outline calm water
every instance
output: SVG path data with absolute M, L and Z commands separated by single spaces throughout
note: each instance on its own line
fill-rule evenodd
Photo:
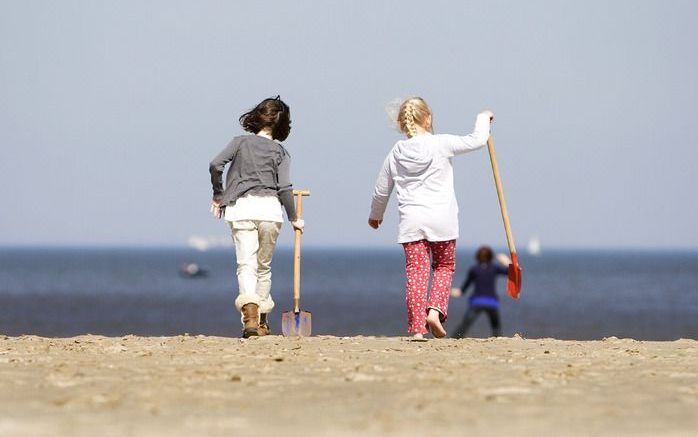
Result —
M 68 336 L 87 333 L 110 335 L 137 334 L 141 335 L 202 334 L 239 336 L 239 320 L 232 303 L 235 296 L 233 249 L 206 252 L 154 249 L 1 249 L 0 254 L 0 333 L 8 335 L 33 334 L 48 336 Z M 504 335 L 519 333 L 525 337 L 554 337 L 568 339 L 597 339 L 609 336 L 655 339 L 698 338 L 698 252 L 579 252 L 545 252 L 541 257 L 523 257 L 524 287 L 520 301 L 513 301 L 501 293 Z M 402 251 L 396 246 L 393 250 L 370 251 L 306 250 L 303 255 L 302 309 L 312 311 L 314 333 L 338 335 L 403 335 L 406 329 Z M 278 333 L 280 312 L 291 309 L 292 291 L 292 255 L 290 251 L 279 251 L 274 259 L 273 294 L 277 304 L 271 326 Z M 208 278 L 184 279 L 178 275 L 179 265 L 192 260 L 209 270 Z M 453 331 L 468 306 L 465 298 L 450 300 L 448 330 Z M 455 284 L 460 285 L 472 258 L 470 251 L 459 254 Z M 481 317 L 470 332 L 471 336 L 488 336 L 489 330 L 486 319 Z

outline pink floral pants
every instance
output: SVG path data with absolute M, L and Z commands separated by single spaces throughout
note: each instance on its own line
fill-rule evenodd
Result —
M 408 318 L 408 330 L 409 334 L 427 333 L 426 320 L 428 309 L 433 308 L 439 311 L 442 322 L 446 320 L 448 304 L 452 279 L 455 269 L 455 240 L 439 242 L 430 242 L 426 240 L 403 243 L 406 261 L 406 299 Z M 430 292 L 428 291 L 431 268 L 434 272 Z

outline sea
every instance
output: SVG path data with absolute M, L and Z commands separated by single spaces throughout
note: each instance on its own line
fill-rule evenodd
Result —
M 233 248 L 199 251 L 192 249 L 151 248 L 0 248 L 0 335 L 16 336 L 25 334 L 58 337 L 92 334 L 111 336 L 134 335 L 161 336 L 189 334 L 240 337 L 240 318 L 233 305 L 236 296 L 235 261 Z M 588 340 L 612 337 L 652 340 L 698 339 L 698 251 L 631 251 L 549 250 L 537 256 L 520 255 L 523 272 L 523 286 L 520 299 L 513 300 L 505 294 L 506 279 L 499 280 L 503 334 L 507 336 Z M 301 309 L 312 313 L 313 335 L 355 336 L 406 336 L 404 257 L 399 246 L 387 249 L 367 250 L 308 248 L 302 254 Z M 279 248 L 273 260 L 272 294 L 277 304 L 271 316 L 272 332 L 279 334 L 281 313 L 292 309 L 293 251 Z M 451 298 L 446 329 L 453 334 L 467 308 L 467 298 Z M 459 251 L 454 286 L 459 286 L 473 261 L 473 249 Z M 491 333 L 486 315 L 480 316 L 467 335 L 473 337 L 488 337 Z M 195 263 L 208 274 L 198 277 L 181 276 L 180 269 L 184 263 Z

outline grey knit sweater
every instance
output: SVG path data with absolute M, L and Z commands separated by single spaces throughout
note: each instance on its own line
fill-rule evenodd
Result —
M 293 189 L 290 179 L 290 156 L 283 146 L 276 142 L 258 135 L 242 135 L 234 138 L 210 163 L 209 167 L 213 192 L 213 200 L 219 202 L 223 206 L 228 206 L 234 204 L 236 200 L 248 194 L 261 195 L 274 195 L 278 197 L 285 209 L 289 221 L 296 221 L 296 213 L 293 198 Z M 224 189 L 222 174 L 225 166 L 230 163 L 226 176 Z

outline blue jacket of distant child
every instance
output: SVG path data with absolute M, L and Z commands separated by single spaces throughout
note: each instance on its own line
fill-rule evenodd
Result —
M 498 308 L 499 302 L 496 292 L 496 287 L 495 285 L 497 276 L 502 275 L 507 275 L 508 271 L 507 267 L 495 262 L 489 263 L 477 264 L 470 268 L 469 272 L 461 289 L 465 294 L 468 287 L 472 284 L 474 285 L 474 290 L 472 295 L 469 299 L 469 305 L 476 307 Z

